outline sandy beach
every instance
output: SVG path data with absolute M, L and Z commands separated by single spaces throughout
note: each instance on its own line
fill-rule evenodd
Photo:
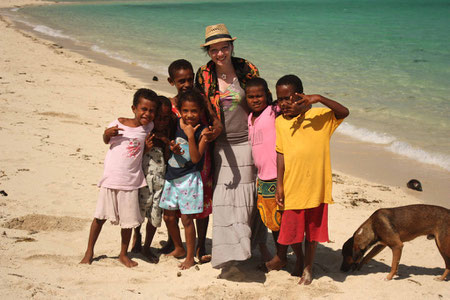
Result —
M 0 17 L 0 187 L 8 196 L 0 195 L 0 292 L 3 299 L 33 298 L 42 299 L 56 298 L 165 299 L 306 299 L 319 297 L 335 299 L 362 298 L 366 299 L 397 298 L 450 299 L 448 282 L 434 281 L 444 270 L 444 262 L 434 242 L 422 237 L 405 244 L 398 274 L 391 282 L 384 280 L 390 269 L 392 252 L 387 248 L 359 271 L 345 273 L 339 272 L 342 245 L 364 221 L 378 208 L 421 203 L 448 205 L 448 172 L 427 177 L 424 183 L 433 182 L 435 176 L 442 181 L 433 193 L 409 191 L 404 187 L 405 179 L 381 180 L 385 168 L 402 168 L 404 176 L 420 174 L 407 171 L 418 167 L 404 162 L 385 166 L 370 160 L 355 171 L 361 178 L 343 173 L 341 154 L 352 149 L 354 141 L 349 141 L 337 136 L 333 142 L 338 148 L 333 157 L 334 175 L 333 197 L 336 203 L 329 210 L 330 242 L 319 245 L 314 265 L 315 277 L 311 286 L 297 286 L 298 278 L 290 275 L 294 259 L 293 253 L 289 253 L 289 266 L 285 270 L 263 273 L 256 268 L 260 262 L 259 252 L 247 261 L 224 271 L 214 269 L 208 263 L 183 271 L 178 270 L 178 260 L 161 256 L 158 264 L 149 264 L 140 253 L 132 256 L 140 264 L 134 269 L 125 268 L 117 260 L 120 238 L 119 227 L 106 224 L 97 243 L 94 262 L 90 265 L 79 265 L 86 246 L 89 228 L 98 195 L 97 183 L 103 171 L 103 160 L 108 147 L 103 144 L 101 137 L 105 127 L 114 118 L 131 116 L 132 95 L 137 88 L 147 87 L 168 95 L 174 91 L 163 78 L 157 83 L 132 75 L 124 69 L 116 66 L 101 64 L 86 56 L 17 27 L 6 17 Z M 163 225 L 156 233 L 152 246 L 154 252 L 168 236 Z M 46 3 L 32 0 L 15 1 L 8 0 L 0 2 L 0 7 Z M 368 167 L 379 177 L 363 176 Z M 211 231 L 209 229 L 207 247 L 211 246 Z M 270 250 L 274 252 L 273 242 L 269 239 Z

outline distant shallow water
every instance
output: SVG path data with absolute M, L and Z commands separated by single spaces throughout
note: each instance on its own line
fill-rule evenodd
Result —
M 405 0 L 378 1 L 360 0 L 299 0 L 295 1 L 146 1 L 124 3 L 116 1 L 82 1 L 78 4 L 28 7 L 10 13 L 32 26 L 36 31 L 53 37 L 69 39 L 87 45 L 90 49 L 126 63 L 135 64 L 154 71 L 163 77 L 167 76 L 167 67 L 171 61 L 182 57 L 190 60 L 196 69 L 209 59 L 200 49 L 206 25 L 222 22 L 226 23 L 232 35 L 237 36 L 235 54 L 247 58 L 258 66 L 262 77 L 267 79 L 272 90 L 277 79 L 283 75 L 291 73 L 299 75 L 303 80 L 306 93 L 319 93 L 341 102 L 350 108 L 352 114 L 340 128 L 339 132 L 365 142 L 383 144 L 387 150 L 415 160 L 439 166 L 450 171 L 450 84 L 450 40 L 447 35 L 450 30 L 450 5 L 449 1 Z

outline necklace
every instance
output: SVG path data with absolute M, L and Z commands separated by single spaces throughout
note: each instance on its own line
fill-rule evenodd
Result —
M 224 73 L 222 73 L 221 76 L 222 79 L 225 80 L 227 79 L 227 75 Z

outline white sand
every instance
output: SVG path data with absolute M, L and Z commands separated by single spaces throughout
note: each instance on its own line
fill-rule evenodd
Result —
M 335 299 L 362 298 L 366 299 L 397 298 L 450 299 L 449 283 L 432 280 L 444 272 L 444 262 L 433 242 L 421 237 L 405 244 L 398 277 L 389 282 L 383 280 L 390 270 L 391 250 L 385 250 L 360 271 L 344 275 L 339 270 L 342 244 L 351 236 L 358 226 L 378 208 L 420 203 L 413 193 L 405 193 L 402 189 L 373 183 L 339 173 L 336 177 L 333 194 L 336 204 L 330 207 L 329 225 L 331 242 L 319 246 L 315 262 L 315 279 L 310 286 L 297 286 L 298 278 L 289 275 L 294 258 L 292 252 L 289 257 L 291 265 L 288 269 L 264 274 L 256 269 L 260 260 L 258 252 L 253 258 L 222 274 L 208 263 L 182 272 L 178 278 L 177 259 L 162 257 L 157 265 L 147 263 L 140 254 L 134 257 L 140 266 L 128 270 L 117 261 L 120 239 L 119 228 L 106 223 L 97 244 L 93 265 L 78 265 L 85 251 L 90 223 L 96 202 L 98 190 L 96 184 L 102 173 L 103 161 L 107 148 L 101 138 L 105 125 L 115 118 L 131 116 L 131 100 L 135 89 L 149 84 L 132 78 L 122 70 L 93 63 L 89 59 L 17 30 L 2 18 L 0 25 L 0 189 L 9 195 L 0 197 L 0 292 L 2 299 L 34 298 L 139 298 L 162 299 L 172 298 L 239 299 L 290 299 L 324 297 Z M 163 226 L 158 230 L 152 245 L 157 249 L 168 234 Z M 2 1 L 1 6 L 22 5 L 31 1 Z

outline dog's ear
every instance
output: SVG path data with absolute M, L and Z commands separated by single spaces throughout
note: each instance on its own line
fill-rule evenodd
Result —
M 353 268 L 354 261 L 353 260 L 353 240 L 354 240 L 353 236 L 350 238 L 343 244 L 342 249 L 342 253 L 343 259 L 340 270 L 344 272 L 346 272 Z
M 347 240 L 343 245 L 342 250 L 342 255 L 345 256 L 351 256 L 353 251 L 354 238 L 353 236 Z

